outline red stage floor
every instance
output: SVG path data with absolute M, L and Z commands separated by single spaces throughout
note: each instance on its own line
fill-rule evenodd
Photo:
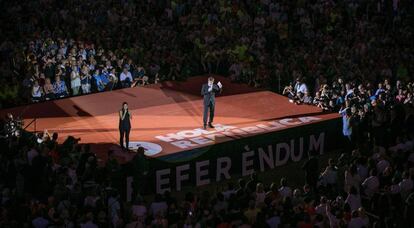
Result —
M 246 137 L 264 132 L 250 128 L 244 128 L 244 133 L 226 137 L 221 136 L 195 140 L 190 147 L 184 148 L 162 140 L 169 134 L 181 135 L 183 140 L 199 135 L 204 136 L 214 133 L 214 129 L 208 129 L 209 132 L 202 132 L 202 114 L 203 108 L 202 97 L 197 94 L 205 77 L 194 78 L 189 87 L 185 83 L 157 85 L 146 87 L 132 88 L 47 102 L 1 111 L 2 115 L 10 111 L 17 115 L 22 114 L 26 124 L 36 117 L 36 131 L 47 129 L 51 132 L 58 132 L 61 142 L 69 135 L 81 138 L 81 143 L 93 143 L 97 150 L 112 148 L 116 149 L 119 138 L 118 127 L 118 113 L 122 102 L 127 101 L 133 116 L 130 141 L 148 142 L 161 147 L 150 150 L 162 150 L 160 151 L 152 151 L 149 155 L 156 157 L 164 156 L 190 149 L 227 141 L 240 137 Z M 214 122 L 217 126 L 224 125 L 239 129 L 244 127 L 261 126 L 268 126 L 269 122 L 278 120 L 281 125 L 272 130 L 279 130 L 304 124 L 308 124 L 338 117 L 336 113 L 330 114 L 322 113 L 320 109 L 312 106 L 290 104 L 286 97 L 267 91 L 247 91 L 243 86 L 232 84 L 221 77 L 224 87 L 224 91 L 238 91 L 239 95 L 225 92 L 216 99 L 216 116 Z M 307 116 L 313 117 L 307 122 L 299 118 Z M 127 159 L 132 155 L 117 153 Z M 34 130 L 34 124 L 27 129 Z M 185 92 L 176 88 L 185 88 Z

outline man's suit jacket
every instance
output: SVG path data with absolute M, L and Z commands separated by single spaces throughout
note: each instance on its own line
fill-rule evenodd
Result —
M 202 84 L 201 95 L 204 96 L 204 105 L 207 106 L 210 104 L 210 101 L 214 106 L 215 102 L 215 94 L 221 92 L 221 88 L 216 84 L 213 84 L 212 89 L 213 90 L 209 92 L 208 90 L 209 88 L 208 83 Z

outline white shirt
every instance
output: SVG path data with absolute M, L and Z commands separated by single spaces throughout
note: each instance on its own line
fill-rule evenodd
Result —
M 72 88 L 81 86 L 81 82 L 79 73 L 74 71 L 72 71 L 71 76 L 71 86 Z
M 327 167 L 324 173 L 322 173 L 322 177 L 325 184 L 336 184 L 337 182 L 337 171 L 334 169 L 330 167 Z
M 350 205 L 351 211 L 357 210 L 357 209 L 361 207 L 361 200 L 359 195 L 348 194 L 348 195 L 345 201 L 347 203 Z
M 348 91 L 347 89 L 347 92 L 345 96 L 345 98 L 346 100 L 349 96 L 354 94 L 354 90 L 353 89 L 349 89 Z
M 209 89 L 208 87 L 208 92 L 211 92 L 213 88 L 213 83 L 210 83 L 209 81 L 208 85 Z
M 377 169 L 378 173 L 383 173 L 386 168 L 390 166 L 390 164 L 387 160 L 383 159 L 381 160 L 377 163 Z
M 291 188 L 286 186 L 283 186 L 278 189 L 280 194 L 283 198 L 287 197 L 291 197 L 292 196 L 292 192 Z
M 368 196 L 372 196 L 374 193 L 378 191 L 379 185 L 379 181 L 377 177 L 375 176 L 369 176 L 362 184 L 362 186 L 366 188 L 365 191 L 365 192 Z
M 133 81 L 131 73 L 129 71 L 126 73 L 122 72 L 120 75 L 120 81 L 125 81 L 128 77 L 131 83 Z
M 296 88 L 296 92 L 302 92 L 300 93 L 304 94 L 308 91 L 307 87 L 305 83 L 297 83 L 295 87 Z
M 39 86 L 33 86 L 32 91 L 32 97 L 38 98 L 42 96 L 41 89 L 41 87 Z
M 115 81 L 117 80 L 116 75 L 112 73 L 110 73 L 109 76 L 110 80 Z
M 358 190 L 359 190 L 359 186 L 361 181 L 359 174 L 355 174 L 353 177 L 350 173 L 351 172 L 346 171 L 345 174 L 345 191 L 347 191 L 351 188 L 349 187 L 354 187 Z

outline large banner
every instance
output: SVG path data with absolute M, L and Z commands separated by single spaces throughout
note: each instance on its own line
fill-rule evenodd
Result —
M 232 178 L 232 176 L 237 175 L 247 176 L 254 172 L 261 172 L 279 167 L 291 162 L 298 162 L 308 157 L 308 152 L 312 150 L 320 154 L 339 148 L 341 145 L 341 131 L 340 118 L 315 123 L 282 130 L 229 141 L 200 148 L 194 149 L 179 153 L 174 158 L 164 159 L 150 159 L 149 168 L 149 173 L 145 185 L 150 188 L 150 192 L 162 193 L 166 191 L 180 191 L 184 185 L 200 186 Z M 129 189 L 134 180 L 130 177 L 127 182 L 127 188 Z

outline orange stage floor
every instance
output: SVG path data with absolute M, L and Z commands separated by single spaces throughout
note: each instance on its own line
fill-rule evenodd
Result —
M 162 140 L 166 136 L 180 132 L 181 136 L 193 136 L 214 134 L 214 129 L 206 129 L 210 132 L 202 131 L 202 114 L 203 108 L 202 97 L 198 95 L 202 83 L 207 77 L 197 77 L 190 82 L 182 83 L 153 85 L 148 87 L 138 87 L 47 102 L 0 111 L 3 116 L 6 112 L 12 112 L 15 116 L 22 115 L 26 124 L 36 117 L 36 131 L 41 131 L 47 128 L 49 132 L 58 132 L 60 142 L 70 135 L 81 138 L 81 143 L 92 143 L 95 147 L 102 154 L 101 158 L 105 158 L 105 151 L 109 149 L 117 150 L 119 137 L 118 126 L 118 113 L 122 102 L 127 101 L 133 116 L 130 137 L 130 141 L 148 142 L 160 146 L 159 150 L 147 155 L 154 157 L 161 157 L 188 150 Z M 291 104 L 286 97 L 267 91 L 258 91 L 247 89 L 240 85 L 230 83 L 224 78 L 221 78 L 225 92 L 216 98 L 216 113 L 214 123 L 218 126 L 231 126 L 238 129 L 255 126 L 266 126 L 272 121 L 282 120 L 281 125 L 271 131 L 297 126 L 298 118 L 305 117 L 313 117 L 310 122 L 303 121 L 299 124 L 308 124 L 338 117 L 335 113 L 325 114 L 318 108 L 312 106 Z M 206 144 L 219 143 L 235 139 L 263 133 L 259 130 L 245 128 L 244 134 L 215 137 L 210 137 L 208 142 L 204 140 L 192 142 L 192 148 L 202 147 Z M 127 160 L 133 155 L 124 153 L 117 154 Z M 33 123 L 27 130 L 35 130 Z M 238 93 L 231 93 L 232 89 Z

